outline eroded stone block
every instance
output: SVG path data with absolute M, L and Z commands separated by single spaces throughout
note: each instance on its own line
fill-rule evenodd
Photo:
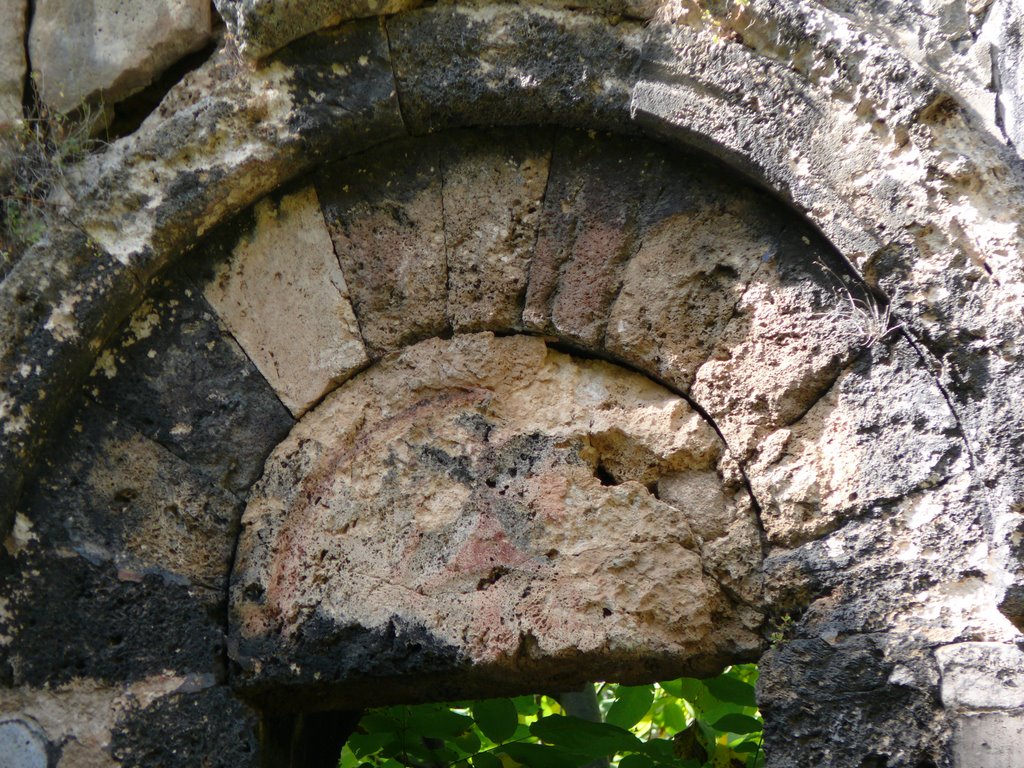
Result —
M 672 165 L 663 169 L 664 190 L 642 221 L 642 243 L 623 273 L 622 287 L 610 311 L 604 345 L 612 353 L 658 375 L 684 391 L 689 389 L 700 365 L 704 363 L 733 314 L 736 305 L 766 252 L 772 251 L 773 231 L 764 218 L 765 211 L 752 198 L 727 193 L 712 186 L 706 191 L 695 188 L 692 177 L 672 178 Z
M 753 490 L 762 506 L 762 518 L 770 543 L 789 546 L 816 538 L 840 525 L 849 514 L 856 514 L 874 504 L 898 500 L 915 491 L 937 486 L 961 469 L 964 450 L 958 427 L 940 390 L 907 342 L 900 341 L 892 346 L 877 345 L 851 370 L 845 373 L 797 424 L 776 431 L 763 440 L 759 455 L 747 470 Z
M 179 272 L 162 280 L 127 322 L 119 337 L 100 354 L 87 385 L 91 396 L 108 411 L 145 436 L 151 438 L 227 490 L 243 496 L 261 472 L 266 457 L 295 421 L 259 372 L 217 318 L 198 288 Z M 220 256 L 220 247 L 207 246 L 206 256 Z M 231 252 L 227 237 L 215 244 Z
M 313 187 L 277 200 L 264 200 L 256 206 L 256 223 L 253 232 L 239 241 L 232 256 L 205 289 L 205 296 L 246 352 L 292 413 L 299 416 L 323 395 L 366 363 L 366 352 L 349 298 L 347 284 L 338 264 Z
M 337 255 L 351 292 L 352 303 L 370 354 L 375 357 L 419 339 L 441 333 L 446 329 L 447 271 L 438 140 L 394 144 L 386 154 L 370 153 L 326 169 L 316 183 Z
M 166 68 L 184 55 L 201 47 L 207 42 L 211 29 L 211 10 L 209 0 L 96 0 L 86 3 L 75 0 L 39 0 L 35 3 L 29 42 L 33 70 L 38 74 L 37 84 L 42 98 L 50 107 L 60 111 L 72 110 L 91 97 L 101 95 L 108 104 L 148 84 Z
M 347 20 L 371 16 L 390 15 L 421 5 L 424 0 L 313 0 L 298 4 L 284 0 L 214 0 L 217 10 L 224 19 L 235 38 L 240 52 L 251 58 L 260 58 L 297 39 L 317 30 L 333 26 Z
M 1018 711 L 963 715 L 957 719 L 953 742 L 953 764 L 955 768 L 1016 768 L 1020 765 L 1021 751 L 1024 746 L 1024 714 Z
M 449 136 L 442 153 L 443 204 L 448 276 L 447 315 L 454 331 L 505 330 L 519 325 L 529 266 L 537 238 L 537 227 L 546 186 L 551 148 L 551 131 L 495 131 L 483 133 L 455 133 Z
M 944 706 L 950 709 L 1009 709 L 1024 708 L 1024 653 L 1014 645 L 998 643 L 961 643 L 941 647 L 936 650 L 936 657 L 942 673 L 942 698 Z
M 758 611 L 738 610 L 703 560 L 702 546 L 728 529 L 754 525 L 741 485 L 722 468 L 722 448 L 712 428 L 682 399 L 640 375 L 599 361 L 582 361 L 549 350 L 538 338 L 475 335 L 423 342 L 387 359 L 342 387 L 302 420 L 272 456 L 247 508 L 232 586 L 233 649 L 242 670 L 236 682 L 250 696 L 314 690 L 352 706 L 381 700 L 377 679 L 390 678 L 388 696 L 422 696 L 424 678 L 437 682 L 432 695 L 439 697 L 575 684 L 598 675 L 628 681 L 686 669 L 708 672 L 757 648 Z M 757 568 L 760 546 L 755 527 L 736 569 Z M 659 497 L 658 488 L 670 486 L 671 502 Z
M 622 285 L 622 271 L 639 246 L 640 209 L 657 194 L 646 187 L 662 155 L 655 148 L 615 137 L 589 137 L 572 132 L 560 134 L 554 148 L 551 171 L 530 277 L 523 318 L 526 327 L 556 333 L 583 344 L 597 346 L 603 341 L 610 308 Z

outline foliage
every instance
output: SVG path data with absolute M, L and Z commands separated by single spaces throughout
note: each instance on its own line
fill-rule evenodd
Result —
M 0 278 L 4 275 L 19 253 L 39 240 L 46 229 L 50 209 L 48 201 L 51 190 L 59 184 L 68 166 L 81 158 L 100 143 L 91 137 L 101 111 L 87 106 L 72 115 L 55 112 L 38 99 L 33 113 L 0 138 Z
M 761 747 L 762 721 L 754 700 L 755 665 L 731 666 L 720 676 L 704 680 L 684 678 L 639 687 L 604 683 L 596 690 L 603 722 L 593 722 L 568 715 L 555 698 L 541 695 L 479 701 L 392 707 L 368 711 L 343 749 L 338 768 L 580 768 L 603 763 L 620 768 L 760 768 L 765 762 Z

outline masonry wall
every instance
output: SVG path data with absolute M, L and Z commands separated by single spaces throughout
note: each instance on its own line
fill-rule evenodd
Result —
M 2 2 L 0 124 L 12 169 L 38 116 L 77 115 L 119 137 L 52 178 L 44 228 L 6 255 L 0 291 L 0 523 L 0 758 L 15 766 L 290 765 L 281 748 L 304 717 L 401 700 L 571 687 L 595 675 L 634 683 L 758 658 L 770 766 L 1013 766 L 1022 741 L 1023 514 L 1022 194 L 1019 3 L 744 2 L 659 4 L 401 3 L 166 2 L 69 4 Z

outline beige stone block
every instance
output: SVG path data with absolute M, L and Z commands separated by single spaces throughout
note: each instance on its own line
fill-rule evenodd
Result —
M 1009 709 L 1024 708 L 1024 653 L 1013 644 L 979 643 L 959 643 L 938 648 L 935 653 L 942 677 L 941 693 L 944 706 L 951 709 Z
M 996 712 L 974 715 L 962 715 L 956 722 L 953 744 L 954 768 L 1019 768 L 1024 750 L 1024 712 Z
M 734 309 L 771 242 L 769 234 L 741 206 L 733 210 L 712 209 L 680 212 L 665 218 L 646 232 L 641 246 L 625 270 L 621 290 L 610 312 L 604 345 L 611 353 L 659 376 L 685 391 L 689 389 L 700 366 L 708 359 L 715 342 L 730 321 Z
M 211 6 L 206 0 L 36 0 L 29 42 L 33 70 L 38 74 L 37 84 L 44 101 L 58 111 L 69 111 L 96 94 L 111 103 L 150 83 L 169 66 L 185 55 L 203 46 L 209 38 L 211 30 Z
M 454 133 L 446 145 L 442 157 L 444 223 L 448 273 L 447 315 L 454 331 L 505 330 L 519 325 L 530 263 L 537 237 L 537 229 L 548 173 L 551 149 L 549 131 L 525 132 L 517 129 L 488 132 Z
M 250 358 L 294 415 L 300 415 L 332 388 L 365 364 L 368 359 L 350 301 L 346 282 L 337 261 L 314 189 L 308 188 L 275 202 L 267 198 L 255 207 L 256 223 L 253 232 L 240 240 L 231 257 L 205 289 L 206 297 Z
M 752 525 L 747 539 L 733 538 L 734 585 L 754 586 L 739 573 L 747 565 L 758 571 L 761 547 L 747 497 L 738 479 L 722 468 L 722 446 L 712 428 L 680 397 L 641 375 L 601 361 L 581 360 L 548 349 L 540 338 L 476 334 L 422 341 L 350 380 L 301 421 L 272 456 L 246 510 L 236 563 L 232 609 L 243 655 L 251 640 L 260 658 L 241 658 L 256 680 L 281 673 L 299 685 L 317 637 L 343 631 L 371 638 L 393 626 L 416 628 L 435 647 L 459 649 L 460 665 L 473 665 L 468 681 L 516 676 L 521 686 L 536 685 L 562 673 L 637 678 L 686 668 L 710 670 L 733 652 L 757 647 L 756 613 L 732 604 L 703 548 L 732 530 Z M 331 679 L 358 682 L 369 673 L 340 658 Z M 563 659 L 582 655 L 590 662 L 566 666 Z M 360 692 L 346 686 L 346 696 L 372 696 L 372 688 Z M 745 590 L 755 605 L 760 596 Z
M 27 65 L 25 55 L 25 29 L 28 4 L 27 0 L 0 0 L 0 80 L 0 131 L 23 118 L 22 103 Z

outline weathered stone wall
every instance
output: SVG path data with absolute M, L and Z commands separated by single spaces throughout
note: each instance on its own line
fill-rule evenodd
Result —
M 1024 596 L 1024 418 L 1021 414 L 1024 178 L 1020 157 L 1019 2 L 831 2 L 501 4 L 219 2 L 220 21 L 204 2 L 60 4 L 10 2 L 0 122 L 17 120 L 29 59 L 39 96 L 53 111 L 122 100 L 215 36 L 217 50 L 174 85 L 140 127 L 62 174 L 51 194 L 51 226 L 0 283 L 0 522 L 0 752 L 20 766 L 300 764 L 279 751 L 297 712 L 575 684 L 596 674 L 632 682 L 762 657 L 760 696 L 770 766 L 1015 766 L 1024 729 Z M 767 643 L 784 616 L 793 621 L 782 643 Z

